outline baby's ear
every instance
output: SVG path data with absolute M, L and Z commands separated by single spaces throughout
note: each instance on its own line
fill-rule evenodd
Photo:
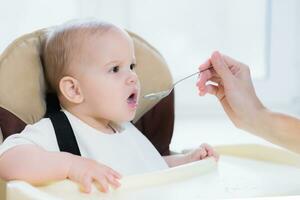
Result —
M 84 99 L 83 94 L 81 90 L 79 82 L 75 78 L 68 76 L 66 76 L 62 78 L 59 83 L 59 88 L 62 95 L 69 101 L 76 104 L 82 103 Z

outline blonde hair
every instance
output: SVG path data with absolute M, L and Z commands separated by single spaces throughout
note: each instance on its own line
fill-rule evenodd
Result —
M 59 82 L 64 76 L 68 75 L 68 71 L 70 67 L 71 62 L 75 57 L 81 56 L 81 48 L 85 42 L 94 36 L 98 36 L 111 28 L 117 27 L 111 24 L 99 21 L 72 21 L 74 22 L 69 22 L 56 27 L 47 33 L 47 37 L 43 45 L 42 50 L 42 59 L 46 78 L 51 90 L 55 92 L 59 93 Z

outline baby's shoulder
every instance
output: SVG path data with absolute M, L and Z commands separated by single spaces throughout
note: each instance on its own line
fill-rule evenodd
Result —
M 18 134 L 14 134 L 8 137 L 4 142 L 5 149 L 11 148 L 13 146 L 24 144 L 32 144 L 37 145 L 41 147 L 46 150 L 53 151 L 58 151 L 58 148 L 55 135 L 54 129 L 50 120 L 50 119 L 47 118 L 39 120 L 37 123 L 27 125 L 24 130 L 20 133 Z
M 22 132 L 23 133 L 41 132 L 45 133 L 54 131 L 53 130 L 53 127 L 50 119 L 48 118 L 42 118 L 42 119 L 33 124 L 28 124 Z

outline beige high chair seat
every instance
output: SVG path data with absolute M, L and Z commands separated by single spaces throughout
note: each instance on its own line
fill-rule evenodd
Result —
M 34 123 L 41 119 L 45 115 L 47 107 L 54 108 L 53 101 L 46 102 L 46 96 L 49 92 L 45 80 L 40 56 L 41 44 L 45 38 L 46 29 L 42 29 L 25 35 L 15 40 L 0 56 L 0 128 L 4 139 L 10 135 L 22 131 L 26 125 Z M 142 98 L 145 94 L 167 89 L 172 83 L 172 79 L 166 62 L 156 49 L 134 33 L 128 32 L 134 41 L 137 63 L 136 71 L 141 83 L 141 89 L 140 102 L 135 119 L 133 121 L 136 127 L 141 130 L 154 145 L 162 155 L 169 155 L 169 145 L 172 137 L 174 118 L 174 93 L 171 94 L 160 102 Z

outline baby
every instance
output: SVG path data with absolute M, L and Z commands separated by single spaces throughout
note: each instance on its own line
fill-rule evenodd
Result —
M 139 80 L 135 72 L 135 65 L 136 61 L 133 42 L 127 32 L 111 24 L 96 21 L 82 22 L 77 21 L 59 26 L 49 33 L 44 45 L 42 54 L 46 76 L 51 87 L 57 94 L 62 108 L 61 112 L 66 116 L 73 130 L 81 155 L 76 155 L 66 152 L 60 152 L 58 139 L 50 119 L 46 117 L 33 125 L 29 125 L 20 133 L 8 137 L 0 147 L 0 177 L 6 180 L 23 180 L 33 184 L 41 184 L 46 182 L 67 179 L 77 182 L 81 185 L 84 192 L 91 192 L 91 183 L 96 182 L 100 191 L 107 192 L 110 185 L 119 188 L 121 175 L 127 175 L 164 169 L 203 159 L 212 156 L 218 160 L 218 156 L 210 146 L 203 144 L 198 148 L 188 153 L 161 157 L 152 144 L 129 122 L 134 118 L 138 103 L 140 88 Z

